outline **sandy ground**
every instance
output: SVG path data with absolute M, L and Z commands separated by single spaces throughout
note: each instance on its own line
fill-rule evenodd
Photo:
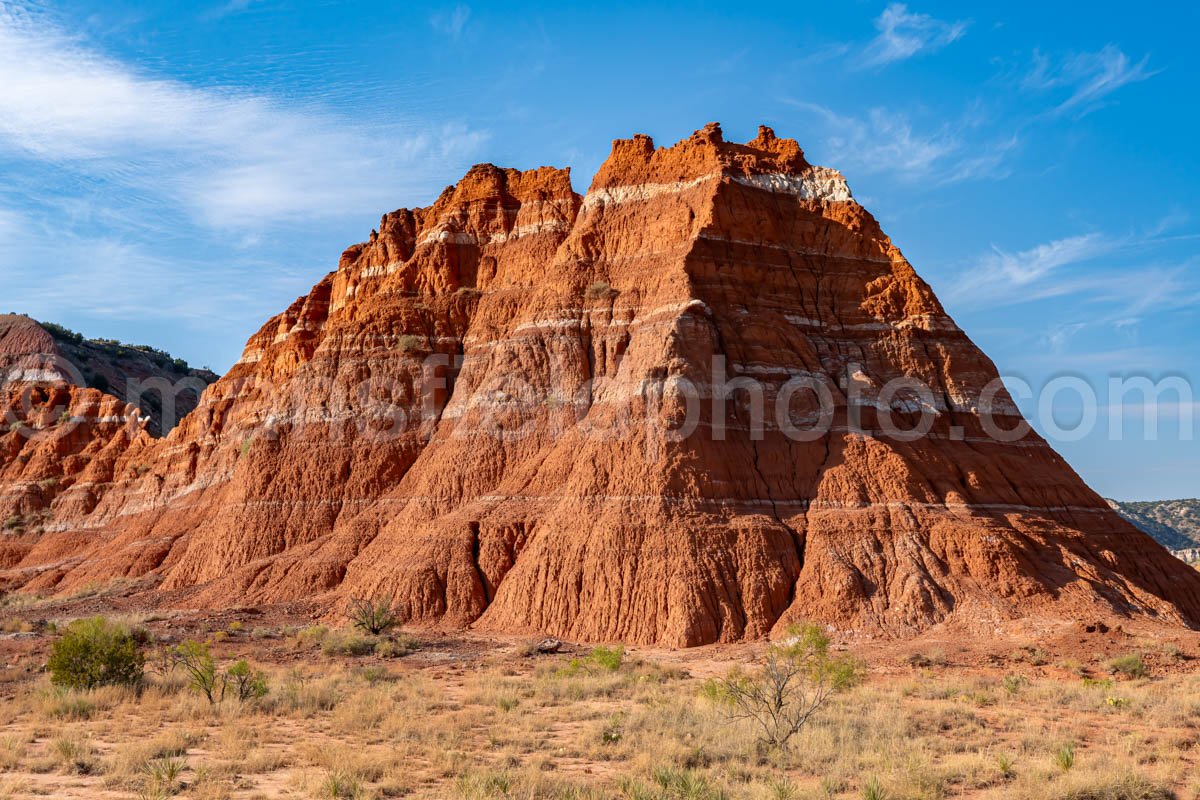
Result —
M 752 729 L 727 727 L 700 698 L 707 679 L 719 679 L 735 667 L 753 671 L 767 644 L 716 645 L 686 650 L 625 647 L 623 666 L 611 676 L 588 662 L 591 645 L 564 643 L 559 654 L 530 656 L 526 637 L 497 638 L 460 631 L 410 630 L 418 648 L 402 657 L 343 656 L 299 640 L 316 622 L 314 610 L 300 607 L 245 608 L 219 612 L 133 612 L 109 601 L 94 599 L 4 610 L 6 633 L 0 636 L 0 797 L 583 797 L 864 797 L 876 786 L 888 797 L 1200 797 L 1200 638 L 1196 632 L 1116 621 L 1015 626 L 988 640 L 936 629 L 915 641 L 835 641 L 834 650 L 851 654 L 867 667 L 864 684 L 841 699 L 789 754 L 762 754 Z M 242 657 L 269 672 L 273 698 L 287 687 L 316 691 L 327 683 L 336 697 L 329 705 L 210 708 L 175 677 L 154 679 L 142 697 L 99 697 L 84 717 L 65 712 L 43 669 L 55 636 L 41 624 L 102 612 L 148 629 L 160 644 L 207 639 L 222 662 Z M 1125 775 L 1147 781 L 1122 792 L 1069 794 L 1077 784 L 1123 781 Z M 1140 653 L 1148 678 L 1111 674 L 1110 659 Z M 177 757 L 181 773 L 164 790 L 149 772 Z M 1077 747 L 1079 767 L 1055 767 L 1060 749 Z M 700 784 L 671 784 L 667 769 Z

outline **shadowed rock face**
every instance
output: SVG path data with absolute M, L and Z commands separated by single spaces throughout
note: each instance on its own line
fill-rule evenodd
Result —
M 657 149 L 647 136 L 618 141 L 584 197 L 574 193 L 566 170 L 514 171 L 478 165 L 428 208 L 388 213 L 367 242 L 349 248 L 334 271 L 251 338 L 241 359 L 166 439 L 98 429 L 72 435 L 109 455 L 83 480 L 56 496 L 45 532 L 20 543 L 0 574 L 7 586 L 54 592 L 124 578 L 144 581 L 151 598 L 191 605 L 313 600 L 332 610 L 352 596 L 389 596 L 405 604 L 416 623 L 683 646 L 765 636 L 794 620 L 809 619 L 866 635 L 909 636 L 942 622 L 985 633 L 1007 619 L 1145 615 L 1178 624 L 1200 624 L 1200 578 L 1119 517 L 1034 433 L 1007 442 L 988 433 L 981 410 L 1007 431 L 1022 421 L 990 362 L 956 325 L 834 170 L 809 165 L 797 144 L 765 128 L 748 144 L 726 143 L 714 124 L 674 147 Z M 3 436 L 6 481 L 28 475 L 49 443 Z M 904 429 L 928 418 L 924 437 L 883 435 L 884 415 Z M 931 387 L 926 395 L 884 391 L 898 377 Z M 826 417 L 813 391 L 795 390 L 798 378 L 827 392 Z M 824 435 L 803 435 L 816 419 L 828 426 Z

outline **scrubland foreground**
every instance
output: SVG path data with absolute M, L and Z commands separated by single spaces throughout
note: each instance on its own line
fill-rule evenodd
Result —
M 768 744 L 754 719 L 738 719 L 728 690 L 757 675 L 769 653 L 765 642 L 677 651 L 564 645 L 558 653 L 539 653 L 535 642 L 422 632 L 371 634 L 253 608 L 202 617 L 179 612 L 109 616 L 135 635 L 147 661 L 141 685 L 72 689 L 53 684 L 46 665 L 71 616 L 47 607 L 9 605 L 0 642 L 0 798 L 605 798 L 706 800 L 720 798 L 1199 798 L 1200 636 L 1184 632 L 1071 624 L 987 643 L 948 636 L 901 644 L 831 644 L 829 659 L 855 672 L 782 748 Z M 209 700 L 194 684 L 196 662 L 170 658 L 192 644 L 213 655 L 209 676 L 242 675 Z

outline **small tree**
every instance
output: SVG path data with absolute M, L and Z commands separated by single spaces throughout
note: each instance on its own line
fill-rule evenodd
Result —
M 266 676 L 263 672 L 253 669 L 247 661 L 239 660 L 222 672 L 218 668 L 207 644 L 189 640 L 171 649 L 170 656 L 173 666 L 181 667 L 188 676 L 189 685 L 204 696 L 213 705 L 223 702 L 227 692 L 231 690 L 240 703 L 267 695 L 268 688 Z
M 142 679 L 145 660 L 135 637 L 126 627 L 111 622 L 102 617 L 75 620 L 68 626 L 64 635 L 54 643 L 48 665 L 52 684 L 71 688 L 90 689 L 103 685 L 137 685 Z
M 239 660 L 226 670 L 225 678 L 238 700 L 243 703 L 249 700 L 261 698 L 267 694 L 268 688 L 266 677 L 264 673 L 251 667 L 247 661 Z
M 171 649 L 173 665 L 182 668 L 187 675 L 189 684 L 193 689 L 205 695 L 210 704 L 215 704 L 224 698 L 224 684 L 219 679 L 215 660 L 206 644 L 192 640 L 187 640 Z
M 364 598 L 351 598 L 346 615 L 353 625 L 372 635 L 380 635 L 386 633 L 399 624 L 401 613 L 400 606 L 392 606 L 390 602 L 382 599 Z
M 832 656 L 829 652 L 829 639 L 817 625 L 792 626 L 784 643 L 770 645 L 759 671 L 751 676 L 735 670 L 718 684 L 721 696 L 727 704 L 731 718 L 753 720 L 761 730 L 761 742 L 769 746 L 785 749 L 789 741 L 833 695 L 854 685 L 861 678 L 861 667 L 848 656 Z

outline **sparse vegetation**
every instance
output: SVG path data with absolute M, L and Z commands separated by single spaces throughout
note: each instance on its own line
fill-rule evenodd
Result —
M 613 291 L 608 283 L 601 280 L 590 284 L 586 290 L 585 295 L 588 300 L 598 300 L 603 299 L 613 294 Z
M 893 660 L 868 674 L 814 630 L 797 630 L 771 648 L 730 648 L 711 658 L 693 653 L 656 660 L 637 650 L 607 645 L 526 659 L 509 644 L 479 649 L 478 639 L 430 638 L 421 660 L 382 660 L 384 645 L 408 648 L 410 640 L 397 634 L 374 637 L 356 628 L 284 628 L 256 618 L 257 637 L 225 617 L 199 633 L 173 616 L 169 630 L 189 630 L 193 637 L 175 645 L 193 654 L 219 702 L 213 703 L 172 660 L 175 647 L 162 648 L 140 685 L 66 690 L 32 670 L 0 708 L 0 798 L 24 781 L 49 796 L 248 798 L 258 797 L 463 798 L 789 800 L 804 798 L 979 798 L 1132 800 L 1193 797 L 1200 784 L 1180 743 L 1194 741 L 1196 715 L 1200 713 L 1200 676 L 1167 672 L 1153 681 L 1082 680 L 1056 667 L 1017 676 L 1003 655 L 983 673 L 955 650 L 945 669 L 910 669 Z M 772 649 L 823 658 L 851 668 L 855 678 L 830 695 L 782 747 L 770 744 L 758 719 L 736 715 L 727 679 L 764 680 Z M 366 660 L 322 652 L 326 644 L 347 638 L 374 643 Z M 14 618 L 30 616 L 27 599 L 4 599 Z M 1156 664 L 1168 657 L 1146 643 L 1147 658 Z M 722 680 L 728 663 L 755 660 Z M 819 671 L 801 656 L 805 681 Z M 147 619 L 135 615 L 124 622 L 133 631 Z M 1087 661 L 1103 666 L 1105 655 Z
M 219 668 L 208 644 L 188 640 L 168 650 L 168 657 L 171 668 L 180 668 L 186 676 L 188 686 L 205 697 L 210 705 L 218 705 L 229 695 L 243 703 L 263 697 L 268 691 L 266 674 L 252 667 L 246 660 L 238 660 L 222 672 Z
M 850 658 L 833 656 L 829 653 L 830 640 L 819 627 L 810 624 L 791 628 L 784 642 L 769 647 L 759 672 L 752 674 L 735 671 L 720 682 L 720 689 L 732 718 L 752 720 L 758 725 L 764 745 L 783 749 L 833 695 L 854 685 L 860 678 L 860 666 Z
M 1129 678 L 1144 678 L 1149 674 L 1142 657 L 1140 653 L 1131 653 L 1113 659 L 1108 662 L 1108 667 L 1110 672 Z
M 90 689 L 107 685 L 136 685 L 142 680 L 145 658 L 137 641 L 129 629 L 100 617 L 74 621 L 69 625 L 61 638 L 55 642 L 47 665 L 53 683 L 58 686 L 74 689 Z
M 1074 743 L 1066 743 L 1057 749 L 1054 756 L 1056 765 L 1064 772 L 1068 771 L 1074 767 L 1076 757 Z
M 373 598 L 352 598 L 349 603 L 347 616 L 354 626 L 375 637 L 388 632 L 398 625 L 403 613 L 398 606 L 393 606 L 390 600 Z
M 397 349 L 404 354 L 415 354 L 425 351 L 427 347 L 424 337 L 410 334 L 400 336 L 397 340 Z

